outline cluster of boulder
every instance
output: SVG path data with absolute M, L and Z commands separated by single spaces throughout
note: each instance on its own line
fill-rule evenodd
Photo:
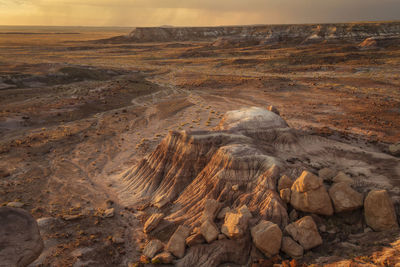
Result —
M 172 263 L 175 257 L 179 259 L 184 257 L 186 248 L 225 239 L 234 240 L 240 240 L 250 232 L 252 241 L 256 248 L 268 258 L 275 256 L 281 251 L 291 258 L 301 259 L 306 251 L 321 245 L 323 241 L 316 223 L 313 218 L 313 214 L 325 216 L 331 216 L 335 213 L 342 213 L 356 210 L 364 207 L 365 223 L 375 231 L 382 231 L 397 228 L 398 224 L 394 206 L 386 190 L 371 190 L 366 197 L 352 188 L 353 180 L 343 172 L 336 173 L 330 169 L 321 169 L 318 176 L 305 170 L 294 182 L 284 174 L 278 181 L 277 188 L 283 201 L 292 208 L 292 212 L 304 214 L 302 218 L 294 218 L 286 227 L 264 219 L 257 219 L 258 215 L 252 213 L 246 205 L 233 209 L 229 207 L 223 207 L 223 204 L 213 199 L 206 199 L 199 226 L 192 229 L 185 225 L 180 225 L 172 235 L 165 246 L 160 240 L 155 239 L 148 242 L 143 251 L 145 257 L 155 263 Z M 151 215 L 144 224 L 144 232 L 148 233 L 155 229 L 164 216 L 161 212 Z

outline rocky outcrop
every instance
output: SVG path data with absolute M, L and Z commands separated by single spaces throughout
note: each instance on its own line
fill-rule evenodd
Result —
M 290 204 L 298 210 L 324 215 L 333 215 L 333 209 L 331 200 L 323 184 L 323 180 L 318 177 L 307 171 L 304 171 L 298 179 L 294 183 L 291 188 L 291 199 Z
M 348 183 L 344 182 L 340 182 L 333 185 L 329 190 L 329 194 L 331 198 L 334 205 L 335 212 L 339 213 L 341 212 L 352 211 L 362 207 L 363 205 L 363 195 L 352 189 Z
M 29 213 L 22 209 L 7 207 L 0 207 L 0 266 L 27 266 L 37 258 L 38 258 L 42 251 L 44 246 L 43 241 L 40 235 L 38 226 L 36 221 Z
M 400 34 L 400 23 L 394 22 L 378 23 L 348 23 L 326 24 L 270 25 L 244 26 L 212 27 L 139 27 L 134 29 L 129 35 L 116 37 L 98 41 L 104 43 L 150 42 L 207 41 L 214 42 L 212 46 L 221 47 L 247 45 L 261 45 L 272 44 L 282 42 L 300 44 L 312 44 L 318 42 L 343 40 L 344 41 L 360 42 L 365 39 L 371 37 L 379 39 Z
M 285 232 L 287 233 L 295 240 L 306 250 L 313 248 L 322 244 L 322 239 L 318 231 L 317 226 L 311 216 L 307 216 L 295 222 L 290 224 L 285 228 Z
M 251 229 L 251 235 L 254 243 L 258 249 L 264 253 L 267 257 L 271 257 L 279 253 L 281 246 L 282 236 L 282 232 L 278 225 L 268 221 L 263 220 L 258 224 Z
M 374 190 L 369 192 L 364 202 L 365 216 L 366 223 L 373 229 L 376 231 L 381 231 L 393 229 L 398 227 L 398 223 L 393 203 L 386 190 Z

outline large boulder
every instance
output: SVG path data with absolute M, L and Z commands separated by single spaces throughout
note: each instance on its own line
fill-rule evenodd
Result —
M 317 226 L 311 216 L 306 216 L 297 221 L 286 226 L 285 231 L 295 240 L 306 250 L 313 248 L 322 244 L 322 239 L 318 231 Z
M 393 203 L 386 190 L 374 190 L 369 192 L 364 202 L 365 216 L 366 223 L 373 229 L 376 231 L 382 231 L 391 229 L 398 228 L 398 224 L 394 207 Z
M 147 220 L 144 225 L 144 232 L 147 233 L 148 233 L 155 229 L 163 218 L 164 216 L 164 214 L 160 213 L 155 213 L 157 214 L 152 214 Z
M 303 257 L 304 250 L 302 246 L 300 245 L 290 237 L 286 236 L 282 238 L 282 241 L 281 250 L 286 254 L 291 257 L 295 259 L 299 259 Z
M 200 230 L 200 231 L 203 236 L 207 242 L 208 243 L 210 243 L 218 238 L 219 232 L 218 228 L 217 227 L 212 221 L 208 220 L 207 220 L 201 225 Z
M 26 266 L 33 262 L 41 253 L 44 246 L 43 241 L 40 235 L 39 229 L 36 221 L 29 213 L 22 209 L 7 207 L 0 207 L 0 266 Z
M 323 180 L 319 178 L 313 174 L 307 171 L 303 171 L 301 175 L 293 184 L 291 188 L 291 199 L 290 203 L 295 209 L 300 210 L 306 212 L 314 213 L 322 215 L 327 215 L 329 216 L 333 214 L 333 209 L 332 205 L 331 200 L 323 184 Z
M 156 239 L 148 242 L 143 251 L 143 255 L 144 255 L 149 258 L 152 258 L 159 252 L 164 248 L 164 246 L 160 240 L 156 240 Z
M 190 229 L 186 226 L 180 225 L 171 237 L 167 245 L 166 250 L 170 252 L 178 258 L 182 258 L 185 254 L 186 240 L 190 233 Z
M 344 182 L 339 183 L 335 184 L 329 189 L 329 194 L 331 198 L 334 205 L 335 212 L 339 213 L 349 211 L 355 210 L 363 206 L 363 195 L 352 189 L 348 183 Z
M 225 217 L 224 223 L 221 228 L 221 232 L 227 236 L 232 239 L 236 239 L 242 237 L 246 231 L 248 226 L 248 222 L 251 217 L 251 214 L 247 207 L 243 207 L 236 212 L 228 212 Z
M 262 221 L 251 229 L 251 234 L 254 243 L 258 249 L 264 253 L 267 257 L 271 257 L 278 254 L 281 247 L 282 236 L 282 232 L 279 227 L 279 226 L 269 221 L 262 220 Z

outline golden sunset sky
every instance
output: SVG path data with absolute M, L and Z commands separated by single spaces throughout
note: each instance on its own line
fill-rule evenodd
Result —
M 257 24 L 342 22 L 359 21 L 388 20 L 400 20 L 400 0 L 246 0 L 116 0 L 0 0 L 0 25 L 90 26 L 157 26 L 164 25 L 187 26 Z

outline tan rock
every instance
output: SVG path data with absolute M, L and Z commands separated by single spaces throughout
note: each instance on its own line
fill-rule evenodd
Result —
M 285 231 L 306 250 L 313 248 L 322 244 L 322 239 L 318 231 L 317 226 L 311 216 L 306 216 L 297 221 L 286 226 Z
M 221 232 L 227 236 L 232 239 L 240 238 L 244 234 L 247 229 L 248 225 L 248 221 L 251 217 L 251 214 L 246 205 L 237 212 L 228 212 L 225 217 L 224 223 L 221 228 Z
M 288 176 L 284 175 L 280 178 L 280 179 L 278 183 L 278 191 L 282 191 L 280 190 L 288 188 L 290 189 L 293 184 L 292 178 L 291 180 Z
M 332 205 L 331 200 L 325 188 L 321 179 L 311 173 L 307 171 L 303 171 L 301 175 L 293 184 L 291 188 L 291 199 L 290 203 L 295 209 L 300 210 L 306 212 L 314 213 L 322 215 L 327 215 L 329 216 L 333 214 L 333 209 Z
M 103 217 L 107 218 L 111 218 L 114 217 L 115 212 L 114 208 L 108 208 L 110 209 L 106 209 L 104 212 Z
M 339 183 L 343 182 L 348 184 L 350 185 L 354 184 L 354 180 L 348 176 L 344 173 L 340 171 L 333 179 L 334 184 L 335 183 Z
M 164 246 L 160 240 L 152 240 L 148 242 L 143 251 L 143 255 L 144 255 L 149 258 L 152 258 L 159 252 L 164 248 Z
M 163 218 L 164 216 L 164 214 L 160 213 L 155 213 L 157 214 L 153 214 L 149 217 L 144 225 L 144 232 L 147 233 L 148 233 L 155 229 Z
M 212 242 L 218 238 L 219 231 L 217 227 L 212 221 L 208 220 L 207 220 L 201 225 L 200 230 L 200 231 L 203 236 L 207 242 L 207 243 L 211 243 Z
M 334 170 L 329 168 L 324 168 L 320 170 L 319 169 L 318 176 L 325 181 L 332 181 L 333 177 L 335 177 L 337 173 L 338 172 Z
M 218 213 L 217 218 L 218 219 L 224 219 L 226 214 L 231 211 L 230 207 L 225 207 Z
M 289 256 L 295 259 L 299 259 L 303 257 L 304 248 L 300 245 L 290 237 L 286 236 L 282 238 L 282 241 L 281 250 Z
M 207 199 L 205 203 L 202 219 L 203 222 L 207 220 L 214 221 L 215 218 L 221 208 L 221 202 L 220 204 L 217 200 L 211 199 Z
M 369 192 L 364 202 L 364 206 L 366 223 L 375 231 L 382 231 L 391 229 L 398 228 L 398 223 L 393 203 L 386 190 L 374 190 Z
M 282 200 L 286 203 L 289 203 L 291 199 L 291 190 L 290 188 L 286 188 L 281 190 L 280 191 L 280 196 Z
M 329 190 L 329 194 L 331 198 L 334 205 L 335 212 L 339 213 L 349 211 L 355 210 L 363 206 L 363 195 L 353 190 L 349 184 L 345 182 L 341 182 L 333 185 Z
M 175 256 L 178 258 L 182 258 L 185 254 L 186 240 L 190 233 L 190 229 L 186 226 L 180 225 L 171 237 L 167 245 L 166 250 L 170 252 Z
M 18 202 L 9 202 L 8 204 L 7 202 L 7 207 L 20 208 L 22 208 L 24 205 L 24 203 Z
M 394 156 L 400 156 L 400 142 L 398 142 L 398 143 L 390 145 L 389 148 L 389 153 L 393 155 Z
M 173 260 L 173 257 L 171 253 L 166 251 L 157 255 L 152 259 L 152 263 L 155 264 L 159 263 L 164 264 L 171 264 Z
M 269 221 L 262 220 L 262 221 L 251 229 L 251 235 L 254 243 L 258 249 L 264 253 L 267 257 L 271 257 L 279 253 L 281 246 L 282 236 L 282 232 L 279 227 L 279 226 Z
M 186 238 L 186 244 L 190 247 L 200 244 L 204 243 L 206 241 L 201 233 L 195 233 Z

